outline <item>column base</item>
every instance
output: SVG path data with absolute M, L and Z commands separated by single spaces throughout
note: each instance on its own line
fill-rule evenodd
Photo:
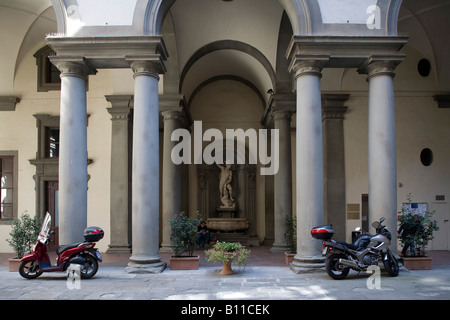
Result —
M 168 253 L 172 253 L 174 252 L 173 249 L 171 245 L 166 245 L 163 243 L 159 249 L 159 252 Z
M 167 264 L 159 259 L 161 257 L 155 258 L 147 257 L 143 257 L 137 256 L 139 257 L 131 256 L 128 265 L 125 269 L 125 272 L 130 273 L 149 273 L 154 274 L 163 272 L 167 266 Z
M 301 273 L 315 273 L 324 272 L 325 270 L 325 257 L 321 256 L 305 257 L 298 256 L 296 255 L 293 262 L 289 264 L 290 269 L 296 273 L 298 274 Z
M 106 253 L 112 253 L 110 254 L 119 253 L 130 253 L 132 252 L 131 247 L 130 245 L 108 245 L 109 247 L 106 251 Z
M 271 249 L 269 250 L 272 252 L 284 252 L 291 251 L 291 247 L 282 245 L 278 245 L 275 243 L 273 243 L 273 245 Z

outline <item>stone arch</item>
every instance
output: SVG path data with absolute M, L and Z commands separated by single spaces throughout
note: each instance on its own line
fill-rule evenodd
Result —
M 144 34 L 149 35 L 160 35 L 161 28 L 166 14 L 169 10 L 176 0 L 138 0 L 138 4 L 136 6 L 135 16 L 140 12 L 145 12 L 142 24 L 144 29 Z M 311 27 L 310 26 L 310 16 L 308 10 L 308 0 L 279 0 L 280 4 L 286 12 L 293 27 L 294 34 L 310 34 Z
M 215 51 L 222 50 L 235 50 L 243 52 L 255 58 L 266 70 L 271 80 L 273 86 L 275 86 L 276 81 L 276 77 L 275 72 L 267 58 L 257 49 L 249 44 L 238 41 L 230 40 L 219 40 L 206 45 L 196 51 L 187 62 L 182 71 L 180 77 L 180 81 L 179 88 L 180 92 L 182 91 L 184 80 L 191 67 L 199 60 L 206 55 Z
M 265 100 L 261 93 L 260 92 L 256 87 L 254 84 L 247 80 L 237 76 L 229 75 L 225 75 L 221 76 L 217 76 L 206 80 L 199 85 L 194 91 L 190 97 L 187 106 L 188 104 L 188 110 L 189 108 L 191 103 L 194 99 L 196 95 L 201 89 L 205 87 L 209 84 L 216 81 L 225 80 L 231 80 L 236 81 L 242 83 L 248 87 L 253 91 L 254 91 L 261 101 L 261 105 L 264 110 L 265 106 Z
M 140 20 L 139 12 L 145 12 L 142 22 L 143 31 L 144 35 L 161 35 L 161 31 L 164 19 L 171 6 L 175 3 L 176 0 L 138 0 L 138 4 L 136 5 L 135 16 Z

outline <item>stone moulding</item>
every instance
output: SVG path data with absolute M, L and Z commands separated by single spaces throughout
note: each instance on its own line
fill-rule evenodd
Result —
M 55 52 L 59 56 L 81 56 L 87 59 L 97 68 L 130 68 L 129 60 L 135 58 L 148 60 L 150 59 L 162 65 L 161 69 L 163 69 L 163 65 L 162 61 L 167 59 L 168 53 L 162 36 L 134 36 L 112 37 L 68 37 L 56 35 L 48 35 L 46 39 L 48 44 Z
M 298 36 L 296 35 L 292 37 L 286 53 L 286 58 L 291 60 L 291 68 L 295 63 L 303 60 L 308 61 L 322 61 L 324 67 L 335 68 L 345 67 L 348 68 L 361 68 L 368 59 L 372 56 L 384 56 L 392 58 L 394 56 L 401 61 L 405 55 L 398 52 L 408 41 L 408 36 Z
M 0 111 L 15 111 L 15 108 L 16 104 L 21 100 L 17 97 L 13 96 L 0 96 Z

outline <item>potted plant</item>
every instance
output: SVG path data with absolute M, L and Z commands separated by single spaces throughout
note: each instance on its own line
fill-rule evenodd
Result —
M 27 213 L 23 213 L 20 217 L 13 220 L 12 225 L 12 231 L 8 234 L 12 237 L 6 240 L 13 249 L 15 253 L 15 257 L 8 259 L 9 263 L 9 271 L 17 271 L 20 264 L 20 260 L 24 255 L 29 253 L 36 240 L 40 231 L 42 220 L 36 216 L 32 218 Z
M 296 247 L 297 243 L 296 238 L 296 218 L 290 215 L 286 217 L 286 231 L 284 235 L 286 242 L 291 250 L 285 252 L 285 262 L 288 266 L 294 259 L 294 257 L 296 253 Z
M 426 248 L 430 240 L 434 238 L 433 232 L 438 230 L 437 221 L 432 219 L 434 211 L 426 211 L 422 214 L 419 214 L 411 209 L 411 195 L 408 195 L 408 205 L 403 205 L 398 218 L 400 224 L 399 235 L 400 243 L 403 248 L 402 253 L 402 262 L 407 269 L 431 269 L 432 258 L 427 256 L 426 255 Z
M 206 251 L 205 252 L 208 262 L 222 262 L 223 267 L 220 273 L 224 275 L 229 275 L 234 273 L 231 267 L 232 264 L 240 266 L 245 266 L 245 261 L 250 255 L 251 251 L 247 249 L 239 243 L 235 243 L 223 242 L 217 241 L 212 248 Z
M 199 265 L 199 255 L 194 256 L 193 254 L 196 243 L 195 241 L 197 234 L 198 227 L 202 220 L 198 211 L 196 217 L 192 218 L 185 215 L 183 211 L 173 217 L 173 219 L 169 220 L 171 228 L 171 240 L 174 253 L 170 260 L 170 268 L 176 270 L 187 270 L 198 269 Z

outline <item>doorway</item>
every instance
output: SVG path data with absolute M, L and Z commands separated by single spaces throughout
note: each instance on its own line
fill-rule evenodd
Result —
M 365 232 L 369 232 L 369 195 L 367 194 L 362 194 L 361 203 L 361 214 L 362 230 Z
M 435 237 L 432 242 L 432 250 L 450 250 L 449 228 L 450 230 L 449 224 L 450 226 L 449 217 L 449 208 L 447 202 L 432 202 L 432 211 L 436 211 L 432 219 L 436 220 L 439 228 L 439 230 L 434 233 Z
M 58 181 L 46 181 L 46 205 L 45 212 L 49 212 L 51 216 L 52 221 L 51 223 L 51 227 L 50 231 L 55 233 L 51 236 L 51 240 L 49 244 L 49 250 L 56 250 L 59 244 L 59 216 L 58 212 L 59 190 L 59 185 Z

